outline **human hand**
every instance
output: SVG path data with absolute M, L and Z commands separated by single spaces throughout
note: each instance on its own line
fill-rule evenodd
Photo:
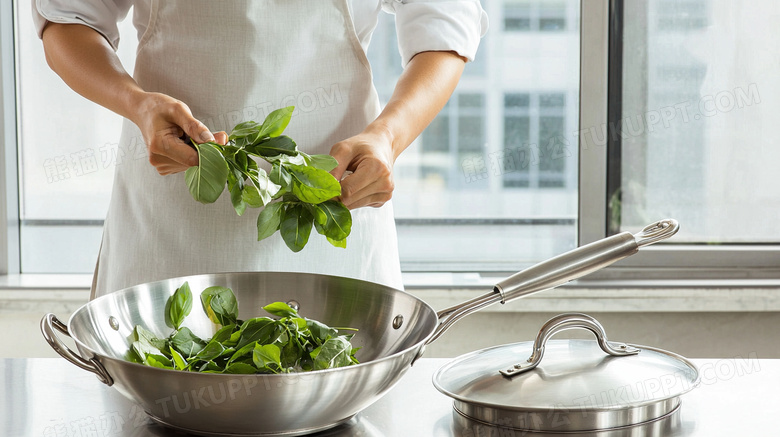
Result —
M 341 182 L 342 193 L 340 199 L 349 209 L 353 209 L 366 206 L 379 207 L 391 199 L 394 186 L 392 170 L 395 157 L 392 148 L 392 142 L 387 135 L 367 130 L 355 136 L 335 144 L 331 149 L 330 153 L 340 164 L 330 173 Z M 345 177 L 343 176 L 348 171 L 353 172 Z
M 144 97 L 133 120 L 141 131 L 148 149 L 149 163 L 155 167 L 159 174 L 166 175 L 181 172 L 192 166 L 198 165 L 198 154 L 188 141 L 190 137 L 198 143 L 213 141 L 224 145 L 227 141 L 228 137 L 225 132 L 211 133 L 205 125 L 193 117 L 189 107 L 181 101 L 160 93 L 145 93 Z

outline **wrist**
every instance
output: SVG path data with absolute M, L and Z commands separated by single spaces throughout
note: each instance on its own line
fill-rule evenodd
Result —
M 368 125 L 364 131 L 365 134 L 373 135 L 382 138 L 389 147 L 392 154 L 393 162 L 399 156 L 402 149 L 399 149 L 396 142 L 397 138 L 392 128 L 382 121 L 378 119 L 377 120 Z

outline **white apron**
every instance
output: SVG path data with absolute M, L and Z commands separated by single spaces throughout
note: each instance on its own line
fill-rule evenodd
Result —
M 333 144 L 361 132 L 379 114 L 379 105 L 368 62 L 355 32 L 347 0 L 230 0 L 149 0 L 150 19 L 147 31 L 140 39 L 134 77 L 143 89 L 167 94 L 188 104 L 194 115 L 213 131 L 229 131 L 236 123 L 250 119 L 261 122 L 270 110 L 289 105 L 297 106 L 286 133 L 295 140 L 301 150 L 311 154 L 327 154 Z M 278 232 L 264 241 L 256 241 L 256 219 L 260 210 L 248 208 L 243 217 L 237 217 L 226 191 L 215 204 L 202 205 L 191 198 L 182 173 L 161 177 L 145 157 L 130 153 L 118 164 L 93 287 L 93 297 L 150 281 L 195 274 L 240 271 L 277 271 L 321 273 L 356 278 L 402 288 L 395 228 L 391 203 L 379 208 L 362 208 L 352 211 L 353 223 L 346 250 L 333 247 L 313 229 L 307 247 L 295 254 L 286 247 Z M 129 151 L 144 146 L 140 130 L 126 119 L 119 147 Z

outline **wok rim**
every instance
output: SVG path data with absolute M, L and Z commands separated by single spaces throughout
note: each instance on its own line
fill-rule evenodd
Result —
M 325 274 L 301 272 L 264 271 L 260 272 L 227 272 L 205 273 L 170 278 L 138 284 L 115 291 L 96 298 L 89 301 L 74 311 L 68 319 L 67 324 L 70 338 L 74 341 L 80 351 L 85 350 L 90 353 L 91 357 L 81 357 L 87 360 L 95 357 L 98 361 L 107 360 L 132 365 L 143 369 L 166 372 L 176 372 L 180 374 L 191 374 L 214 379 L 221 377 L 228 378 L 233 378 L 237 376 L 245 376 L 289 378 L 289 375 L 318 375 L 341 371 L 347 369 L 354 369 L 366 367 L 373 364 L 393 360 L 400 360 L 400 356 L 416 349 L 424 348 L 436 331 L 440 321 L 436 311 L 422 299 L 407 292 L 386 285 L 354 278 Z M 129 294 L 138 287 L 151 286 L 155 284 L 171 281 L 183 280 L 187 278 L 200 277 L 215 275 L 258 275 L 292 274 L 314 277 L 323 277 L 343 279 L 365 283 L 375 286 L 379 285 L 394 292 L 408 296 L 419 303 L 433 314 L 436 323 L 424 337 L 413 345 L 395 353 L 368 361 L 343 367 L 308 371 L 272 374 L 260 373 L 233 374 L 194 372 L 183 371 L 174 369 L 165 369 L 137 363 L 124 359 L 109 356 L 98 353 L 86 345 L 71 332 L 70 327 L 74 317 L 83 312 L 91 304 L 102 299 L 113 297 L 120 293 Z M 410 360 L 409 368 L 414 361 L 415 357 Z M 423 355 L 420 351 L 416 356 Z

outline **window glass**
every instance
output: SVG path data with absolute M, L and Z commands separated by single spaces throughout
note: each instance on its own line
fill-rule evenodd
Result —
M 514 270 L 523 265 L 549 257 L 574 247 L 576 243 L 577 185 L 577 137 L 579 81 L 579 35 L 575 27 L 565 24 L 579 21 L 579 1 L 481 0 L 492 23 L 504 23 L 493 27 L 482 41 L 476 61 L 467 65 L 462 80 L 448 104 L 420 137 L 396 162 L 394 203 L 402 262 L 404 270 Z M 386 55 L 384 37 L 394 37 L 392 16 L 382 16 L 369 51 L 376 85 L 382 101 L 388 101 L 399 72 L 376 68 L 376 61 Z
M 780 161 L 780 152 L 773 133 L 780 111 L 780 103 L 773 99 L 780 89 L 777 79 L 777 54 L 780 50 L 774 17 L 780 13 L 780 3 L 770 0 L 739 2 L 720 0 L 656 0 L 644 2 L 624 1 L 622 112 L 619 120 L 611 120 L 622 128 L 613 135 L 620 145 L 619 187 L 611 194 L 612 230 L 626 229 L 631 230 L 660 218 L 673 217 L 681 222 L 681 231 L 674 241 L 712 244 L 725 243 L 780 242 L 780 189 L 774 164 Z
M 131 158 L 126 151 L 117 149 L 122 118 L 77 95 L 47 66 L 42 45 L 36 34 L 32 22 L 31 1 L 18 1 L 16 10 L 19 108 L 19 144 L 21 268 L 24 273 L 49 272 L 91 272 L 97 259 L 103 222 L 108 205 L 115 163 Z M 134 63 L 136 40 L 135 31 L 129 18 L 120 25 L 122 34 L 119 55 L 125 67 L 131 71 Z

